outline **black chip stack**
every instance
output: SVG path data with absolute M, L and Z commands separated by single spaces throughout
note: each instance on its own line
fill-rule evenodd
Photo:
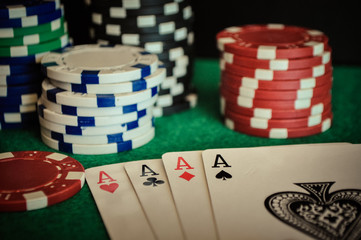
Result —
M 167 71 L 167 77 L 161 86 L 158 99 L 155 105 L 154 112 L 154 116 L 158 117 L 173 114 L 194 107 L 197 102 L 197 96 L 191 82 L 192 77 L 193 59 L 193 41 L 194 37 L 193 30 L 194 15 L 189 0 L 141 0 L 137 1 L 115 0 L 85 0 L 91 13 L 91 22 L 90 34 L 92 39 L 98 43 L 130 45 L 143 47 L 147 51 L 158 55 L 159 60 L 162 61 Z

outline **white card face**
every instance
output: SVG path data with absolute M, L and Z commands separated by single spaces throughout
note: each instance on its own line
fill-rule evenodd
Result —
M 172 195 L 170 189 L 165 171 L 161 159 L 153 159 L 151 160 L 145 160 L 126 163 L 125 168 L 140 201 L 151 226 L 158 240 L 159 239 L 183 239 L 183 234 L 182 229 Z
M 351 236 L 351 239 L 360 239 L 361 224 L 361 145 L 341 144 L 317 144 L 310 146 L 289 146 L 234 149 L 221 149 L 207 150 L 202 153 L 203 161 L 217 227 L 219 232 L 220 239 L 312 239 L 316 238 L 325 239 L 341 239 L 344 235 Z
M 149 224 L 135 192 L 131 183 L 124 169 L 124 163 L 118 163 L 120 164 L 115 164 L 97 167 L 86 169 L 86 179 L 108 232 L 111 239 L 155 239 L 153 232 Z
M 184 231 L 187 240 L 193 240 L 205 239 L 209 240 L 213 239 L 217 239 L 217 235 L 214 220 L 213 212 L 211 207 L 208 189 L 203 166 L 201 151 L 191 151 L 189 152 L 177 152 L 167 153 L 162 156 L 164 167 L 166 171 L 173 196 Z

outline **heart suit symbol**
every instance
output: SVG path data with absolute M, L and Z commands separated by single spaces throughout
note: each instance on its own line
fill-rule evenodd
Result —
M 100 185 L 100 188 L 103 190 L 107 191 L 111 193 L 115 193 L 113 192 L 120 186 L 116 183 L 109 183 L 111 184 L 106 184 Z

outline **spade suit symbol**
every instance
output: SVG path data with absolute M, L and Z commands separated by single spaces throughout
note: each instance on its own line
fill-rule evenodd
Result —
M 216 176 L 217 179 L 228 180 L 226 179 L 231 179 L 232 177 L 232 175 L 227 172 L 223 170 L 221 170 Z

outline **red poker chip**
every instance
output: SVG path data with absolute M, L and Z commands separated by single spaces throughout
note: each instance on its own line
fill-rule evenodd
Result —
M 242 107 L 234 103 L 225 100 L 225 98 L 221 97 L 221 113 L 225 115 L 229 111 L 246 116 L 253 117 L 268 119 L 288 119 L 303 118 L 316 115 L 321 114 L 327 109 L 331 107 L 331 99 L 329 98 L 322 102 L 313 105 L 308 108 L 296 110 L 282 110 L 266 108 L 248 108 Z
M 245 87 L 237 87 L 237 85 L 228 85 L 221 83 L 220 89 L 224 89 L 237 95 L 257 99 L 280 100 L 288 100 L 307 99 L 321 97 L 329 94 L 332 87 L 332 82 L 319 87 L 315 88 L 297 90 L 285 91 L 287 90 L 279 91 L 267 90 L 253 89 Z
M 287 109 L 293 110 L 304 109 L 308 108 L 313 105 L 324 102 L 326 100 L 331 99 L 331 93 L 324 96 L 307 99 L 287 100 L 289 101 L 281 100 L 273 100 L 255 99 L 241 96 L 234 94 L 230 92 L 225 89 L 221 89 L 221 95 L 228 101 L 242 107 L 251 108 L 255 108 L 255 107 L 259 108 L 282 109 L 286 110 Z
M 224 117 L 231 120 L 235 123 L 247 126 L 247 127 L 259 129 L 280 128 L 300 128 L 316 126 L 328 118 L 330 118 L 332 114 L 330 106 L 326 111 L 321 114 L 307 117 L 306 118 L 288 119 L 265 119 L 253 117 L 250 117 L 238 114 L 228 110 Z
M 224 84 L 228 85 L 232 85 L 243 86 L 254 89 L 277 90 L 290 90 L 307 89 L 321 86 L 329 82 L 332 82 L 332 71 L 329 72 L 319 77 L 315 78 L 308 78 L 293 80 L 273 80 L 275 81 L 262 80 L 241 76 L 235 75 L 226 71 L 222 71 L 221 79 Z
M 68 156 L 59 153 L 38 151 L 21 151 L 17 152 L 10 152 L 0 153 L 0 211 L 28 211 L 47 207 L 65 200 L 71 197 L 80 191 L 84 183 L 85 175 L 83 166 L 76 160 Z
M 243 67 L 253 68 L 258 69 L 281 70 L 289 70 L 311 68 L 320 65 L 322 65 L 330 62 L 331 58 L 331 50 L 327 45 L 327 50 L 320 55 L 311 57 L 294 59 L 274 59 L 270 60 L 266 59 L 259 59 L 247 57 L 227 52 L 223 52 L 221 58 L 223 58 L 227 63 L 232 64 Z
M 303 137 L 314 135 L 322 133 L 326 131 L 331 127 L 332 123 L 332 116 L 326 119 L 321 123 L 315 126 L 302 128 L 280 128 L 258 129 L 252 128 L 245 125 L 240 124 L 236 123 L 229 119 L 225 119 L 225 125 L 230 129 L 242 133 L 249 135 L 267 138 L 283 139 Z
M 322 32 L 305 28 L 293 26 L 288 26 L 280 24 L 270 24 L 266 25 L 248 25 L 237 27 L 229 27 L 218 33 L 216 37 L 219 50 L 257 59 L 290 59 L 311 57 L 320 55 L 327 48 L 328 38 Z
M 221 70 L 229 72 L 233 74 L 247 77 L 254 78 L 261 80 L 280 80 L 308 78 L 315 77 L 319 77 L 330 71 L 332 68 L 330 62 L 326 64 L 317 66 L 310 68 L 301 69 L 284 71 L 277 71 L 265 69 L 256 69 L 245 67 L 243 67 L 232 64 L 227 63 L 221 58 L 220 65 Z

